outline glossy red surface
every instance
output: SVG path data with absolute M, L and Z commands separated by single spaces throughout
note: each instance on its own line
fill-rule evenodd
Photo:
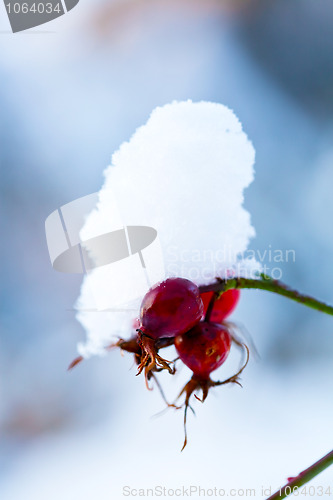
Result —
M 215 323 L 201 322 L 188 332 L 182 335 L 175 336 L 175 345 L 178 355 L 185 365 L 192 370 L 195 375 L 205 379 L 209 377 L 210 373 L 220 367 L 227 358 L 231 347 L 231 337 L 228 330 L 225 326 Z
M 236 289 L 230 289 L 225 292 L 215 301 L 214 305 L 213 310 L 210 317 L 210 321 L 217 323 L 221 323 L 228 315 L 230 315 L 235 308 L 239 300 L 240 296 L 240 291 Z M 213 292 L 206 292 L 201 294 L 201 296 L 204 306 L 204 312 L 203 317 L 205 316 L 209 303 L 213 295 Z
M 140 311 L 140 330 L 153 338 L 170 337 L 183 333 L 189 330 L 200 321 L 203 313 L 203 305 L 198 287 L 189 280 L 181 278 L 170 278 L 160 283 L 158 283 L 149 290 L 143 299 Z

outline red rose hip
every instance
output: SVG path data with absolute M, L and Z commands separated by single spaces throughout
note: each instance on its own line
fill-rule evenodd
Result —
M 213 308 L 210 314 L 210 321 L 217 323 L 221 323 L 224 319 L 232 313 L 236 306 L 239 300 L 240 295 L 240 291 L 236 289 L 230 289 L 220 295 L 220 297 L 216 299 L 214 303 Z M 204 306 L 204 317 L 206 313 L 211 300 L 215 292 L 203 292 L 201 296 Z
M 183 333 L 189 330 L 200 321 L 203 313 L 203 305 L 198 287 L 189 280 L 181 278 L 170 278 L 153 286 L 147 293 L 143 299 L 140 312 L 140 330 L 153 338 L 170 337 Z
M 207 397 L 210 388 L 231 383 L 235 383 L 239 385 L 239 376 L 247 365 L 249 357 L 249 351 L 248 347 L 234 336 L 229 326 L 207 321 L 202 321 L 195 326 L 189 331 L 181 335 L 175 336 L 175 347 L 180 358 L 187 367 L 191 369 L 193 373 L 192 377 L 182 390 L 177 399 L 183 394 L 185 394 L 184 409 L 184 422 L 185 438 L 182 450 L 184 449 L 187 443 L 187 433 L 186 429 L 187 411 L 190 406 L 190 401 L 191 395 L 201 388 L 203 397 L 200 401 L 204 402 Z M 241 347 L 246 355 L 246 361 L 236 374 L 222 381 L 214 381 L 210 378 L 210 374 L 224 363 L 229 354 L 232 342 Z M 174 405 L 169 405 L 178 409 L 181 407 Z
M 227 328 L 222 325 L 208 322 L 201 322 L 184 335 L 178 335 L 175 339 L 175 345 L 178 355 L 185 365 L 192 370 L 194 375 L 204 379 L 208 379 L 211 372 L 212 372 L 221 366 L 228 356 L 231 346 L 231 336 Z
M 148 377 L 152 370 L 167 369 L 170 373 L 174 373 L 167 361 L 158 355 L 159 340 L 174 337 L 189 330 L 199 322 L 203 313 L 203 305 L 198 287 L 189 280 L 181 278 L 169 278 L 162 282 L 158 283 L 151 288 L 144 297 L 140 309 L 140 325 L 138 329 L 138 341 L 142 351 L 141 361 L 138 367 L 138 374 L 145 370 L 146 382 L 148 381 Z

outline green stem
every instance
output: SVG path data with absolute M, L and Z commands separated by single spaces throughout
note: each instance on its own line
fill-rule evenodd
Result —
M 263 290 L 281 295 L 302 304 L 306 306 L 333 316 L 333 307 L 310 296 L 302 294 L 279 281 L 273 279 L 266 275 L 263 274 L 257 279 L 239 278 L 219 279 L 213 284 L 200 286 L 200 293 L 210 291 L 223 293 L 224 292 L 231 289 L 258 289 Z
M 275 493 L 266 500 L 272 500 L 281 499 L 285 498 L 294 492 L 297 488 L 301 487 L 331 465 L 333 464 L 333 449 L 332 451 L 308 468 L 299 474 L 299 475 L 289 482 L 282 488 L 281 488 Z

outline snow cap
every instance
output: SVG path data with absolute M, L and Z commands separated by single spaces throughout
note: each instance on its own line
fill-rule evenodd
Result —
M 77 305 L 79 311 L 77 317 L 87 331 L 88 343 L 79 345 L 79 352 L 84 356 L 103 352 L 103 348 L 117 335 L 128 338 L 131 333 L 133 319 L 137 317 L 141 300 L 151 284 L 170 276 L 180 276 L 201 284 L 212 283 L 216 276 L 225 277 L 231 275 L 254 277 L 260 270 L 260 264 L 253 259 L 241 258 L 255 232 L 250 220 L 250 215 L 243 205 L 243 191 L 253 181 L 255 152 L 236 115 L 225 105 L 209 102 L 174 102 L 155 109 L 145 125 L 138 128 L 130 140 L 122 144 L 112 157 L 112 164 L 104 171 L 105 181 L 99 195 L 99 203 L 89 217 L 80 233 L 82 240 L 87 240 L 106 230 L 142 226 L 156 229 L 158 237 L 153 245 L 131 259 L 124 259 L 107 272 L 107 265 L 91 271 L 84 279 Z M 145 276 L 149 278 L 142 286 L 134 268 L 145 255 Z M 100 312 L 89 312 L 95 306 Z M 115 293 L 110 295 L 111 282 Z M 126 294 L 129 282 L 131 293 Z

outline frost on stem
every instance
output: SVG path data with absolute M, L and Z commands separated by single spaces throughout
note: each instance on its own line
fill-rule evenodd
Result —
M 120 219 L 125 226 L 148 226 L 156 229 L 163 254 L 165 277 L 180 276 L 201 285 L 214 282 L 215 276 L 253 276 L 260 271 L 260 265 L 253 259 L 241 259 L 255 233 L 250 221 L 250 216 L 243 206 L 243 191 L 253 180 L 254 149 L 235 114 L 225 106 L 217 103 L 184 101 L 171 103 L 155 109 L 146 124 L 139 128 L 128 142 L 124 142 L 113 155 L 111 164 L 104 172 L 105 181 L 99 193 L 99 203 L 87 219 L 81 233 L 82 241 L 94 237 L 113 221 L 115 229 L 119 228 Z M 79 354 L 84 357 L 105 354 L 104 347 L 116 337 L 128 338 L 134 331 L 132 324 L 143 296 L 149 287 L 130 303 L 107 302 L 111 279 L 101 269 L 92 271 L 85 277 L 77 304 L 77 317 L 87 332 L 87 341 L 79 345 Z M 124 267 L 112 269 L 112 284 L 123 291 Z M 103 308 L 99 308 L 91 291 L 93 285 L 98 290 L 99 298 L 103 298 Z M 151 285 L 163 278 L 150 276 Z M 137 283 L 133 273 L 132 284 L 134 289 Z

